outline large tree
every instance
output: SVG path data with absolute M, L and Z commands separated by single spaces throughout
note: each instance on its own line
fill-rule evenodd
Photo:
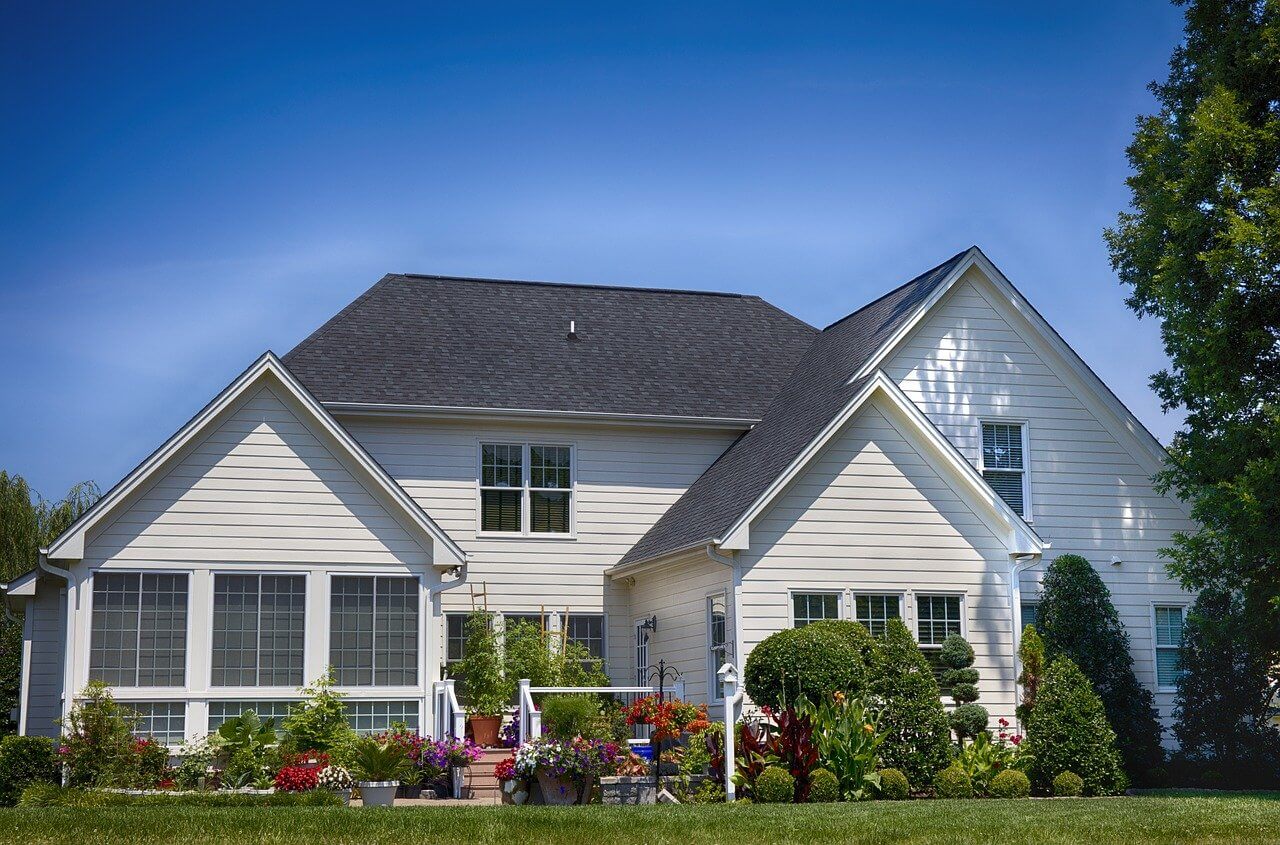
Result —
M 102 495 L 94 483 L 86 482 L 74 486 L 62 500 L 51 503 L 33 493 L 24 478 L 0 470 L 0 583 L 7 582 L 36 566 L 40 548 L 45 546 L 60 534 Z M 15 728 L 9 717 L 18 700 L 21 668 L 21 620 L 0 614 L 0 733 L 10 732 Z
M 1141 117 L 1129 148 L 1131 207 L 1106 234 L 1113 266 L 1131 291 L 1128 303 L 1140 315 L 1158 318 L 1170 366 L 1151 381 L 1166 410 L 1183 409 L 1187 420 L 1174 439 L 1160 483 L 1191 504 L 1198 529 L 1178 536 L 1168 553 L 1171 571 L 1191 591 L 1212 587 L 1242 594 L 1256 648 L 1273 656 L 1280 645 L 1280 449 L 1280 0 L 1175 0 L 1186 7 L 1185 41 L 1172 55 L 1168 80 L 1151 85 L 1159 104 L 1159 113 Z

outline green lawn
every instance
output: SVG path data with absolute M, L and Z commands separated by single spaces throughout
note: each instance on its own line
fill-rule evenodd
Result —
M 625 845 L 629 843 L 791 843 L 922 842 L 1060 843 L 1211 842 L 1280 842 L 1280 792 L 1226 797 L 1188 795 L 1084 800 L 874 802 L 854 805 L 657 807 L 639 808 L 574 807 L 424 808 L 385 810 L 333 808 L 203 808 L 119 807 L 94 809 L 26 808 L 0 811 L 0 843 L 133 843 L 178 841 L 228 843 L 395 843 L 459 842 L 510 845 Z

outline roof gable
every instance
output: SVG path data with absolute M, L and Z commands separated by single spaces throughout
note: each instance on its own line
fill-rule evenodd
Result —
M 745 425 L 758 420 L 819 331 L 756 297 L 733 294 L 389 274 L 283 357 L 287 365 L 321 401 L 335 406 L 348 405 L 558 412 L 736 420 Z
M 48 559 L 82 559 L 87 534 L 113 517 L 140 490 L 152 480 L 159 477 L 184 456 L 189 447 L 217 426 L 242 398 L 252 395 L 267 385 L 279 396 L 288 397 L 304 417 L 303 421 L 327 437 L 334 452 L 366 486 L 392 508 L 406 528 L 411 528 L 430 545 L 434 566 L 445 568 L 465 563 L 465 553 L 384 470 L 296 379 L 274 354 L 267 352 L 238 377 L 184 426 L 105 495 L 50 545 L 46 553 Z

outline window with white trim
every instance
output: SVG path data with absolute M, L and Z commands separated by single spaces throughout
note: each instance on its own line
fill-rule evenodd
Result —
M 917 641 L 922 652 L 933 669 L 936 676 L 940 678 L 943 671 L 939 658 L 942 644 L 951 634 L 962 634 L 963 606 L 962 597 L 957 595 L 916 595 L 916 613 Z
M 420 589 L 416 577 L 333 576 L 331 580 L 330 661 L 338 686 L 412 686 L 418 683 L 418 626 Z
M 188 574 L 98 572 L 93 577 L 93 593 L 89 677 L 116 687 L 171 687 L 185 685 L 188 589 Z
M 792 593 L 793 627 L 800 628 L 817 621 L 840 619 L 840 594 L 832 592 L 808 593 L 798 593 Z
M 569 535 L 573 529 L 573 449 L 565 445 L 483 443 L 480 448 L 480 533 Z
M 215 574 L 212 629 L 211 682 L 213 686 L 301 686 L 303 682 L 306 602 L 306 577 L 301 575 Z
M 982 475 L 1001 499 L 1005 501 L 1014 512 L 1023 517 L 1028 515 L 1026 504 L 1027 474 L 1025 448 L 1025 428 L 1022 424 L 983 422 L 982 427 Z
M 185 702 L 128 702 L 123 705 L 132 711 L 138 719 L 134 732 L 136 736 L 144 738 L 150 736 L 162 745 L 173 746 L 181 745 L 185 737 L 185 722 L 186 706 Z
M 854 599 L 854 619 L 865 626 L 873 636 L 884 636 L 889 619 L 901 618 L 900 596 L 893 594 L 855 594 Z
M 1176 689 L 1178 680 L 1182 673 L 1181 649 L 1183 641 L 1184 611 L 1183 606 L 1155 606 L 1154 614 L 1157 686 L 1162 690 Z
M 707 597 L 708 679 L 709 700 L 719 702 L 723 697 L 721 684 L 717 673 L 727 660 L 727 606 L 725 594 L 721 593 Z

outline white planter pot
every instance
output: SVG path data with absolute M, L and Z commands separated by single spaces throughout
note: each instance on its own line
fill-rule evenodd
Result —
M 370 782 L 362 781 L 358 783 L 364 807 L 393 807 L 395 795 L 399 785 L 399 781 L 386 781 Z

